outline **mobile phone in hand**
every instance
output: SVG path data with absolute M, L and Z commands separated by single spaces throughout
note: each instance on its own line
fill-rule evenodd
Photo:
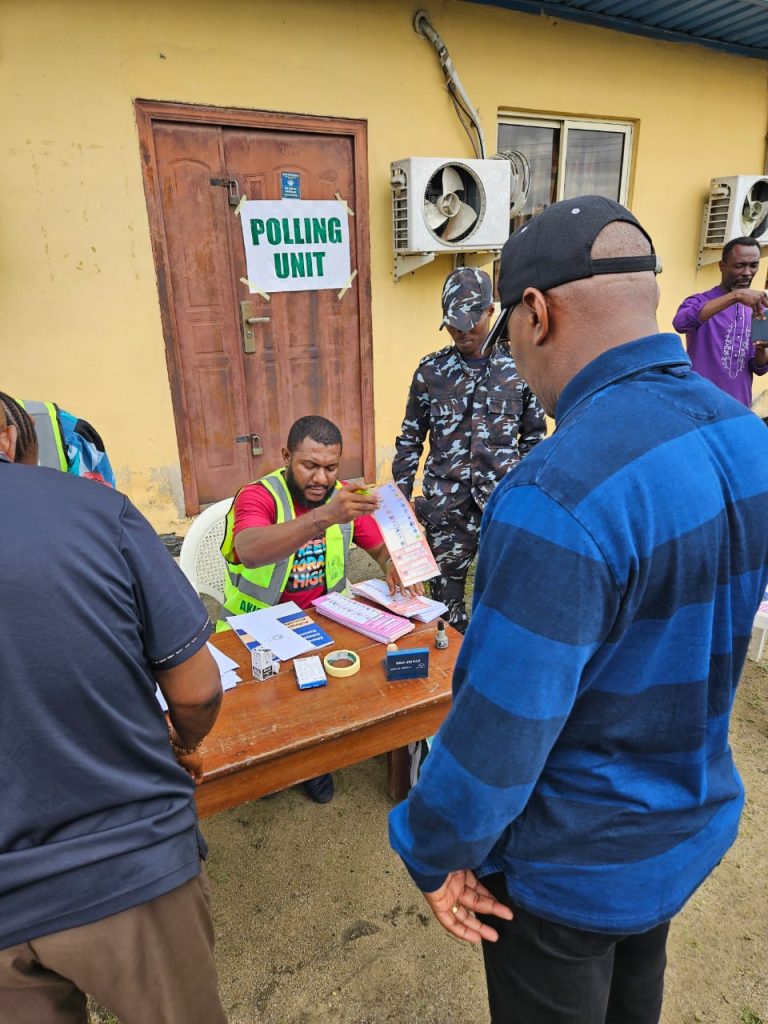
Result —
M 761 347 L 768 345 L 768 318 L 762 319 L 753 317 L 751 325 L 751 338 L 753 342 Z

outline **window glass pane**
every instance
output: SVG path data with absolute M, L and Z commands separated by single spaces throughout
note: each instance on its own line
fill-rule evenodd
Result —
M 625 135 L 620 132 L 596 131 L 572 128 L 568 131 L 563 195 L 565 199 L 587 194 L 601 195 L 618 201 L 620 197 L 621 177 Z
M 555 201 L 556 189 L 556 179 L 559 155 L 560 129 L 556 126 L 550 127 L 522 124 L 500 124 L 498 129 L 499 135 L 499 151 L 514 150 L 521 152 L 529 160 L 531 183 L 525 207 L 511 222 L 511 231 L 517 230 L 534 215 Z

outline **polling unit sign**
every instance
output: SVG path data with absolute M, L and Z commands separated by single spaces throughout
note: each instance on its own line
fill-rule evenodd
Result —
M 340 289 L 349 283 L 351 273 L 348 216 L 347 204 L 337 201 L 285 200 L 251 200 L 243 203 L 240 212 L 246 259 L 248 285 L 251 293 L 329 289 Z

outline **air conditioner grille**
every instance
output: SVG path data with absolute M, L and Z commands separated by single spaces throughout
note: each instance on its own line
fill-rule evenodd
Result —
M 731 193 L 729 185 L 722 185 L 714 189 L 710 197 L 706 233 L 705 244 L 719 247 L 725 244 Z
M 408 232 L 408 183 L 406 173 L 402 168 L 392 169 L 393 229 L 393 237 L 394 251 L 407 250 L 409 241 Z

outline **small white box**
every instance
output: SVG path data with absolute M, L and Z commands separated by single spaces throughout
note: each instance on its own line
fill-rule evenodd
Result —
M 293 664 L 296 675 L 298 688 L 301 690 L 319 687 L 327 685 L 327 678 L 321 661 L 318 656 L 312 656 L 299 659 L 294 659 Z
M 252 672 L 255 679 L 263 681 L 271 677 L 276 674 L 273 662 L 273 655 L 270 649 L 260 646 L 251 650 Z

